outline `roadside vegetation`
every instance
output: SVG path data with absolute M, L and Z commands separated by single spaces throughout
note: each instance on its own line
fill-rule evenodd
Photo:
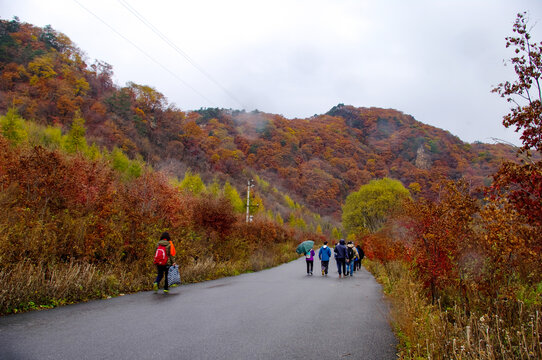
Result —
M 466 181 L 442 181 L 433 185 L 439 195 L 436 200 L 429 200 L 412 191 L 412 198 L 404 198 L 400 206 L 389 207 L 388 215 L 379 218 L 382 225 L 376 230 L 368 226 L 376 222 L 360 211 L 357 223 L 349 225 L 362 243 L 368 258 L 365 262 L 366 268 L 373 273 L 393 302 L 392 321 L 400 343 L 398 351 L 400 359 L 542 359 L 542 169 L 542 104 L 540 80 L 542 69 L 542 43 L 532 42 L 527 27 L 528 20 L 525 14 L 519 14 L 513 29 L 515 35 L 507 38 L 507 47 L 514 49 L 514 56 L 511 60 L 518 78 L 514 83 L 506 82 L 497 86 L 495 91 L 514 105 L 510 114 L 505 115 L 504 126 L 514 126 L 521 132 L 523 144 L 516 162 L 504 162 L 495 174 L 491 185 L 483 188 L 474 188 Z M 348 219 L 356 219 L 350 214 Z
M 255 197 L 250 202 L 262 204 L 251 209 L 252 222 L 246 223 L 245 204 L 237 190 L 229 182 L 204 184 L 198 174 L 187 171 L 183 180 L 169 177 L 152 169 L 140 159 L 130 159 L 118 148 L 108 151 L 86 143 L 84 119 L 76 116 L 70 130 L 64 134 L 60 128 L 39 125 L 22 119 L 13 109 L 0 118 L 0 211 L 3 215 L 0 219 L 0 314 L 52 307 L 65 304 L 150 289 L 155 269 L 152 264 L 154 248 L 161 231 L 169 231 L 176 244 L 183 283 L 189 283 L 263 269 L 298 258 L 295 249 L 298 242 L 308 238 L 323 241 L 323 233 L 313 233 L 306 224 L 302 227 L 286 225 L 265 209 L 263 201 Z M 300 218 L 304 211 L 300 208 L 292 211 L 292 219 Z
M 212 109 L 186 113 L 168 103 L 166 97 L 150 86 L 128 83 L 123 88 L 113 83 L 113 66 L 100 61 L 89 64 L 85 54 L 65 35 L 48 26 L 41 28 L 20 21 L 16 17 L 10 21 L 0 19 L 0 233 L 0 314 L 4 314 L 117 295 L 151 288 L 154 271 L 152 260 L 155 244 L 162 231 L 169 231 L 175 244 L 183 282 L 193 282 L 267 268 L 296 258 L 295 248 L 298 242 L 310 238 L 318 242 L 333 233 L 340 234 L 338 222 L 328 217 L 323 218 L 306 207 L 302 198 L 284 187 L 273 172 L 246 164 L 250 145 L 240 132 L 243 126 L 232 121 L 230 112 Z M 255 181 L 250 195 L 250 223 L 246 221 L 246 185 L 249 178 Z M 260 136 L 257 130 L 244 135 L 251 139 Z
M 366 259 L 363 264 L 383 286 L 385 292 L 392 301 L 392 315 L 394 330 L 399 340 L 398 357 L 402 359 L 538 359 L 542 357 L 542 351 L 540 341 L 542 337 L 540 300 L 537 302 L 535 293 L 541 294 L 541 287 L 535 288 L 532 294 L 526 298 L 524 293 L 519 293 L 506 299 L 496 299 L 490 304 L 479 304 L 470 311 L 466 311 L 464 300 L 451 302 L 442 297 L 433 305 L 427 295 L 427 289 L 419 279 L 417 272 L 404 261 L 392 261 L 383 263 Z

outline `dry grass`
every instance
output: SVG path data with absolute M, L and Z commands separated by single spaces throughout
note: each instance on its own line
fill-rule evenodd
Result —
M 191 283 L 220 278 L 227 276 L 234 276 L 245 272 L 258 271 L 272 267 L 299 258 L 295 251 L 295 245 L 287 243 L 283 244 L 272 245 L 268 248 L 264 250 L 260 249 L 253 252 L 247 260 L 232 261 L 224 262 L 215 262 L 212 258 L 200 259 L 197 262 L 191 259 L 186 263 L 181 266 L 181 272 L 182 282 Z
M 0 313 L 4 314 L 34 309 L 54 307 L 59 305 L 116 295 L 123 292 L 131 292 L 145 288 L 149 278 L 141 275 L 141 269 L 134 268 L 129 271 L 120 267 L 104 266 L 99 266 L 86 263 L 73 262 L 69 263 L 58 263 L 54 265 L 34 264 L 27 262 L 21 262 L 11 267 L 0 270 L 0 281 L 2 285 L 0 292 Z
M 8 267 L 0 268 L 0 315 L 32 310 L 49 308 L 61 305 L 84 301 L 144 290 L 150 290 L 155 276 L 155 268 L 149 263 L 134 263 L 130 265 L 120 264 L 116 266 L 108 265 L 96 265 L 82 262 L 58 263 L 53 265 L 44 263 L 36 264 L 29 261 L 23 261 Z M 187 261 L 180 264 L 182 283 L 191 283 L 237 275 L 244 272 L 257 271 L 277 265 L 297 258 L 293 244 L 272 245 L 268 250 L 257 250 L 246 260 L 242 261 L 216 262 L 211 258 Z
M 232 276 L 240 274 L 238 263 L 225 262 L 221 263 L 217 263 L 211 258 L 207 258 L 205 259 L 200 259 L 197 261 L 191 260 L 187 263 L 182 265 L 180 269 L 182 282 L 185 283 L 192 283 L 215 279 L 226 276 Z
M 508 300 L 505 305 L 501 303 L 487 309 L 466 313 L 460 305 L 445 309 L 438 305 L 431 305 L 420 283 L 416 281 L 410 270 L 401 262 L 394 262 L 384 265 L 374 262 L 366 261 L 365 265 L 383 285 L 385 291 L 393 300 L 392 317 L 396 334 L 399 339 L 399 358 L 404 359 L 542 359 L 542 317 L 540 304 L 531 304 L 527 307 L 524 302 L 517 300 Z

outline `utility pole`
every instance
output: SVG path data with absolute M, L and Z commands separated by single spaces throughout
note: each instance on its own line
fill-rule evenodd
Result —
M 254 183 L 253 179 L 249 179 L 247 183 L 247 194 L 246 213 L 246 221 L 248 224 L 251 220 L 250 211 L 250 188 L 253 187 L 254 187 Z

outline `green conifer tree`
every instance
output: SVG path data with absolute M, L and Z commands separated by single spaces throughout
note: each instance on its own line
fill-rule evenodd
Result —
M 231 184 L 227 181 L 224 186 L 224 196 L 229 200 L 233 207 L 235 211 L 239 213 L 243 213 L 246 209 L 245 210 L 245 205 L 238 192 Z
M 82 117 L 80 111 L 77 111 L 73 120 L 71 128 L 68 133 L 66 137 L 64 146 L 65 150 L 69 153 L 86 152 L 88 147 L 85 136 L 86 132 L 85 121 Z
M 200 195 L 206 191 L 206 188 L 199 174 L 193 174 L 189 169 L 185 174 L 185 176 L 181 182 L 180 187 L 182 190 L 188 191 L 196 195 Z
M 0 129 L 3 136 L 9 140 L 15 145 L 16 145 L 27 139 L 27 133 L 24 126 L 24 121 L 18 114 L 16 108 L 10 108 L 5 116 L 0 117 Z

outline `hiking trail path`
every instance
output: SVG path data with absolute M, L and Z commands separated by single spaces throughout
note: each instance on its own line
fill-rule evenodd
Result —
M 397 342 L 391 330 L 388 317 L 389 307 L 382 294 L 381 287 L 363 267 L 351 277 L 339 279 L 334 260 L 330 261 L 328 277 L 321 277 L 319 260 L 314 261 L 314 276 L 307 276 L 304 257 L 268 270 L 173 288 L 166 294 L 149 291 L 61 307 L 54 309 L 0 317 L 0 359 L 12 359 L 199 359 L 395 359 Z

